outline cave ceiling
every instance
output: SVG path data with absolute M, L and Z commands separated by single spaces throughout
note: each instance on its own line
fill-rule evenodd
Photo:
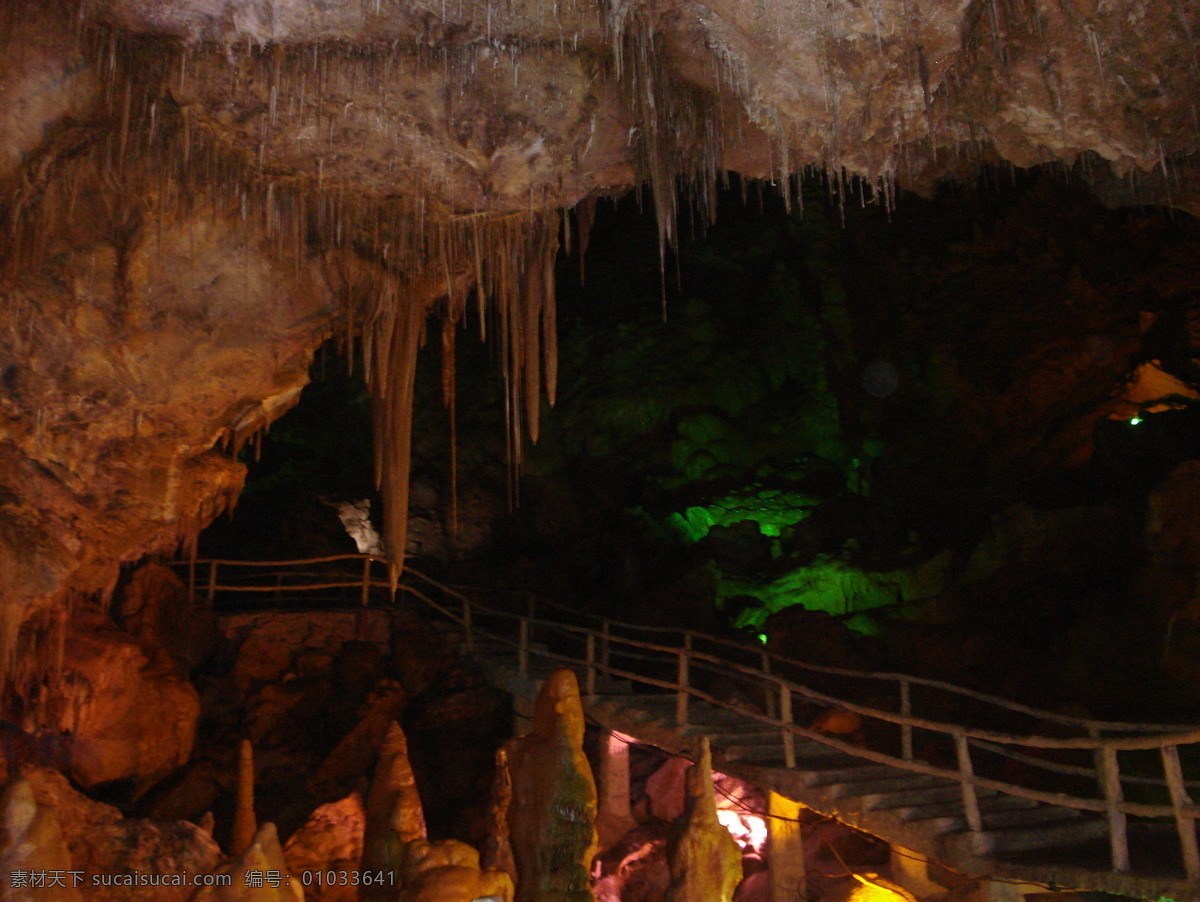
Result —
M 17 628 L 51 599 L 110 590 L 119 564 L 187 542 L 241 488 L 242 470 L 219 446 L 236 446 L 296 401 L 314 348 L 335 331 L 367 344 L 367 376 L 377 400 L 380 481 L 390 504 L 388 532 L 403 537 L 412 365 L 428 310 L 460 323 L 473 291 L 503 343 L 511 453 L 519 461 L 520 434 L 536 435 L 539 393 L 554 393 L 553 256 L 586 223 L 589 199 L 649 184 L 662 244 L 671 242 L 678 197 L 710 210 L 723 171 L 772 180 L 786 192 L 800 174 L 817 173 L 841 199 L 892 204 L 897 188 L 928 192 L 942 179 L 996 163 L 1074 167 L 1111 203 L 1163 203 L 1198 212 L 1194 157 L 1200 146 L 1198 12 L 1191 0 L 710 0 L 432 0 L 4 0 L 0 16 L 0 478 L 0 665 L 14 654 Z M 568 230 L 559 211 L 582 210 Z
M 448 214 L 519 211 L 534 206 L 570 206 L 591 192 L 619 190 L 656 176 L 693 178 L 718 167 L 777 178 L 810 166 L 923 189 L 940 176 L 998 159 L 1024 166 L 1050 161 L 1072 164 L 1085 153 L 1107 172 L 1182 182 L 1198 142 L 1197 10 L 1183 0 L 1036 0 L 941 0 L 937 2 L 724 0 L 709 3 L 542 0 L 399 2 L 392 0 L 88 0 L 64 18 L 38 4 L 9 14 L 14 51 L 3 64 L 2 160 L 10 168 L 40 144 L 46 127 L 66 118 L 137 116 L 138 100 L 119 96 L 130 85 L 181 110 L 192 126 L 245 158 L 257 173 L 371 197 L 417 193 Z M 89 27 L 107 32 L 122 60 L 87 53 L 74 38 Z

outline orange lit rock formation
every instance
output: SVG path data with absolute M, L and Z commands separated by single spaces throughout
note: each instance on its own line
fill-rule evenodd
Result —
M 509 742 L 508 759 L 511 772 L 512 800 L 507 816 L 517 876 L 517 902 L 587 902 L 593 898 L 589 888 L 591 863 L 598 844 L 595 823 L 597 811 L 597 791 L 591 768 L 582 750 L 585 720 L 576 677 L 572 671 L 562 668 L 547 676 L 538 694 L 531 733 Z

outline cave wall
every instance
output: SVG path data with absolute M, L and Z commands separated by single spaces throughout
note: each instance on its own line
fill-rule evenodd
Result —
M 807 166 L 821 169 L 837 201 L 892 203 L 897 184 L 930 191 L 936 180 L 987 161 L 1076 163 L 1115 199 L 1161 200 L 1195 210 L 1196 15 L 1187 4 L 938 2 L 916 11 L 900 3 L 707 4 L 464 3 L 67 0 L 55 4 L 12 2 L 2 11 L 6 52 L 0 60 L 0 203 L 7 225 L 0 254 L 0 424 L 0 588 L 5 660 L 12 661 L 21 623 L 31 644 L 62 633 L 68 597 L 105 595 L 124 561 L 173 550 L 237 496 L 242 468 L 215 449 L 225 437 L 236 445 L 295 401 L 312 351 L 336 321 L 377 341 L 377 359 L 417 343 L 416 315 L 444 296 L 447 315 L 459 321 L 472 283 L 509 313 L 510 405 L 536 432 L 537 392 L 553 389 L 553 293 L 546 269 L 558 243 L 558 209 L 649 182 L 661 245 L 673 240 L 680 183 L 703 216 L 711 213 L 718 171 L 728 168 L 787 181 Z M 390 428 L 398 452 L 383 482 L 407 508 L 404 414 Z M 378 369 L 376 393 L 411 369 L 405 360 Z M 585 239 L 589 207 L 584 203 L 572 237 Z M 520 457 L 519 422 L 510 435 L 509 453 Z

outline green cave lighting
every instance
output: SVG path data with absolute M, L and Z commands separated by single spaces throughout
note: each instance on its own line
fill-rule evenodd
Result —
M 1135 416 L 1128 421 L 1130 425 L 1135 426 L 1139 424 L 1143 421 L 1141 417 Z
M 687 507 L 682 513 L 672 513 L 666 519 L 667 525 L 686 541 L 696 542 L 706 537 L 714 526 L 728 527 L 746 521 L 754 521 L 763 536 L 778 538 L 784 528 L 794 525 L 807 517 L 814 505 L 814 500 L 806 495 L 762 487 L 753 487 L 745 491 L 736 492 L 704 505 Z

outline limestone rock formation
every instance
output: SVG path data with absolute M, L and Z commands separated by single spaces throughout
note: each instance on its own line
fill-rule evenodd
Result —
M 510 741 L 507 753 L 512 776 L 512 802 L 507 816 L 517 874 L 516 899 L 520 902 L 588 902 L 593 898 L 589 888 L 591 863 L 599 842 L 596 833 L 597 793 L 592 770 L 582 750 L 585 722 L 576 674 L 564 668 L 547 675 L 537 697 L 531 733 Z
M 512 804 L 512 775 L 509 767 L 507 750 L 502 747 L 496 751 L 494 780 L 489 805 L 488 819 L 489 833 L 482 857 L 483 865 L 488 868 L 502 871 L 515 879 L 516 871 L 508 821 L 508 812 Z
M 407 739 L 398 724 L 393 723 L 386 734 L 366 802 L 366 821 L 364 841 L 363 866 L 365 870 L 398 869 L 405 844 L 425 839 L 426 833 L 423 811 L 407 749 Z
M 72 776 L 84 786 L 122 779 L 160 777 L 186 761 L 192 750 L 200 708 L 197 693 L 187 680 L 179 676 L 171 658 L 156 654 L 149 658 L 142 646 L 103 617 L 80 618 L 65 633 L 61 677 L 46 689 L 47 696 L 37 716 L 29 717 L 29 728 L 40 727 L 70 736 L 70 768 Z
M 13 902 L 24 902 L 40 898 L 58 902 L 81 902 L 83 897 L 72 876 L 72 863 L 54 810 L 37 802 L 31 785 L 22 778 L 8 784 L 0 796 L 0 879 L 0 896 Z M 59 879 L 46 883 L 47 872 L 59 875 Z M 29 872 L 40 872 L 42 876 L 38 884 Z
M 503 902 L 511 902 L 513 895 L 512 879 L 503 870 L 481 869 L 478 851 L 467 844 L 453 840 L 430 842 L 426 835 L 424 815 L 407 752 L 407 740 L 399 726 L 394 723 L 385 740 L 366 805 L 366 831 L 364 839 L 363 871 L 396 875 L 396 885 L 403 887 L 399 898 L 405 902 L 469 902 L 481 898 L 494 898 Z M 384 883 L 362 890 L 363 899 L 390 899 L 395 897 L 392 884 L 385 879 Z
M 249 740 L 243 739 L 239 746 L 236 791 L 236 803 L 230 841 L 230 854 L 236 857 L 243 854 L 255 840 L 258 829 L 255 807 L 255 772 L 253 748 Z
M 303 825 L 289 838 L 284 847 L 284 854 L 290 874 L 299 875 L 304 871 L 315 872 L 321 870 L 339 872 L 347 872 L 358 868 L 362 856 L 365 815 L 362 799 L 356 792 L 344 798 L 321 806 L 314 811 Z M 352 885 L 334 885 L 331 880 L 328 886 L 323 882 L 305 889 L 305 896 L 308 902 L 357 902 L 358 888 Z
M 718 819 L 714 794 L 709 743 L 707 737 L 702 736 L 696 761 L 687 772 L 687 806 L 686 819 L 681 831 L 669 843 L 667 852 L 671 873 L 671 882 L 666 895 L 667 902 L 731 902 L 735 889 L 742 878 L 741 849 Z
M 405 847 L 401 873 L 404 889 L 402 896 L 403 902 L 471 902 L 480 898 L 494 899 L 500 902 L 513 902 L 513 881 L 504 871 L 481 869 L 477 851 L 467 845 L 450 839 L 433 844 L 426 840 L 416 840 Z
M 373 761 L 377 758 L 391 727 L 402 715 L 407 699 L 406 694 L 398 683 L 386 679 L 371 690 L 358 722 L 333 749 L 309 779 L 310 785 L 314 787 L 337 784 L 346 778 L 365 773 Z
M 310 354 L 324 327 L 329 295 L 318 272 L 300 273 L 275 261 L 268 246 L 249 236 L 234 204 L 186 213 L 174 205 L 169 182 L 148 183 L 144 172 L 119 186 L 99 186 L 87 162 L 54 157 L 55 182 L 40 185 L 24 237 L 10 231 L 5 254 L 10 273 L 20 259 L 19 274 L 0 287 L 0 356 L 5 382 L 0 395 L 0 509 L 0 596 L 5 602 L 0 657 L 18 692 L 26 696 L 55 664 L 54 645 L 61 649 L 67 603 L 75 596 L 111 594 L 121 564 L 153 551 L 169 551 L 188 540 L 241 490 L 243 466 L 213 449 L 223 436 L 238 444 L 295 402 L 306 379 Z M 276 350 L 263 355 L 264 341 Z
M 286 860 L 274 825 L 266 822 L 255 834 L 251 843 L 241 854 L 218 871 L 232 878 L 227 886 L 206 886 L 195 895 L 195 902 L 304 902 L 305 895 L 301 881 L 288 875 Z
M 181 821 L 165 822 L 126 819 L 116 808 L 88 799 L 72 787 L 60 773 L 42 768 L 26 768 L 21 775 L 31 788 L 39 807 L 54 812 L 69 854 L 70 869 L 82 872 L 90 882 L 78 888 L 89 902 L 188 902 L 196 888 L 188 885 L 133 886 L 119 881 L 134 874 L 191 875 L 213 873 L 220 862 L 221 854 L 210 834 L 197 825 Z M 101 874 L 115 878 L 107 883 L 95 881 Z
M 182 669 L 188 669 L 201 661 L 212 649 L 219 636 L 213 615 L 190 597 L 187 587 L 175 570 L 163 564 L 152 562 L 141 565 L 132 572 L 113 600 L 112 617 L 123 630 L 133 636 L 150 656 L 163 655 L 180 663 Z

